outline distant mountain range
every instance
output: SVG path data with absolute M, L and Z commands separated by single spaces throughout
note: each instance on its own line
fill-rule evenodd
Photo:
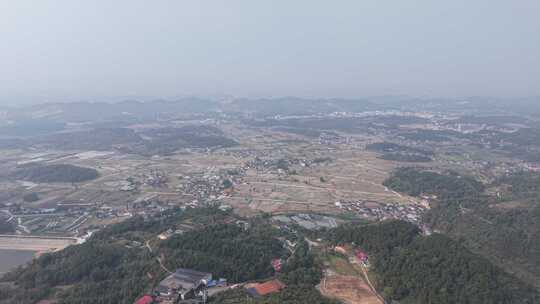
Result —
M 4 120 L 39 119 L 53 120 L 59 122 L 74 122 L 99 121 L 122 118 L 127 119 L 152 119 L 161 114 L 187 114 L 217 112 L 234 113 L 250 113 L 257 116 L 322 114 L 336 112 L 360 112 L 367 111 L 388 110 L 461 112 L 466 111 L 473 114 L 506 114 L 510 113 L 531 115 L 533 113 L 540 113 L 540 98 L 503 99 L 476 97 L 463 99 L 424 98 L 393 97 L 375 97 L 352 99 L 309 99 L 293 97 L 286 97 L 262 99 L 253 99 L 243 98 L 233 99 L 185 98 L 169 101 L 164 100 L 146 101 L 128 100 L 114 103 L 98 102 L 50 103 L 0 109 L 0 118 Z

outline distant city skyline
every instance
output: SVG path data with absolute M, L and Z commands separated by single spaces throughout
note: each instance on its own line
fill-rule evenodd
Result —
M 515 1 L 468 1 L 462 0 L 439 2 L 421 0 L 400 2 L 370 0 L 362 1 L 273 1 L 261 2 L 239 0 L 206 2 L 198 1 L 155 1 L 129 0 L 87 2 L 78 0 L 62 2 L 44 0 L 40 1 L 0 1 L 0 105 L 80 101 L 119 101 L 125 99 L 173 99 L 180 96 L 227 96 L 255 98 L 285 96 L 346 98 L 387 95 L 454 97 L 479 96 L 508 97 L 540 96 L 540 41 L 537 37 L 540 30 L 540 2 L 531 0 Z

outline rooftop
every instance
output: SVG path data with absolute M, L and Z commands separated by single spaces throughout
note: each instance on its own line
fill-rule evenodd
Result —
M 146 295 L 142 297 L 135 302 L 135 304 L 149 304 L 153 303 L 153 298 L 151 296 L 147 295 Z
M 247 291 L 251 294 L 255 296 L 263 296 L 274 293 L 278 292 L 282 289 L 286 287 L 286 285 L 280 281 L 276 279 L 264 283 L 253 285 L 254 286 L 250 288 L 249 287 Z
M 207 281 L 212 279 L 212 274 L 208 273 L 201 272 L 194 270 L 190 269 L 178 268 L 176 272 L 170 275 L 162 281 L 161 280 L 160 287 L 166 287 L 172 289 L 191 289 L 196 288 L 200 285 L 202 281 Z

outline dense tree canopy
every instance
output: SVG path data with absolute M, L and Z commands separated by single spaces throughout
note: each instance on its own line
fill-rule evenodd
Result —
M 281 292 L 260 298 L 252 298 L 243 290 L 232 290 L 218 295 L 211 299 L 211 303 L 222 304 L 222 303 L 241 304 L 279 304 L 283 303 L 296 304 L 336 304 L 340 302 L 325 298 L 316 290 L 314 286 L 320 283 L 322 276 L 321 266 L 319 265 L 305 240 L 300 240 L 298 243 L 293 255 L 287 261 L 278 277 L 287 287 Z
M 158 265 L 158 256 L 168 268 L 185 267 L 213 273 L 217 277 L 224 277 L 233 282 L 244 280 L 263 279 L 273 274 L 270 264 L 271 259 L 282 256 L 284 250 L 275 237 L 277 231 L 267 224 L 245 231 L 234 224 L 225 224 L 232 216 L 213 208 L 172 212 L 154 220 L 135 218 L 108 227 L 97 233 L 89 240 L 83 244 L 69 247 L 56 253 L 44 254 L 29 265 L 6 275 L 2 280 L 15 283 L 14 288 L 0 292 L 0 303 L 33 303 L 37 300 L 47 296 L 53 296 L 59 299 L 60 303 L 71 304 L 95 303 L 112 304 L 131 304 L 140 295 L 151 290 L 167 273 Z M 156 234 L 185 221 L 196 224 L 193 229 L 161 243 L 157 241 Z M 149 240 L 153 248 L 152 253 L 144 244 L 145 240 Z
M 484 190 L 484 185 L 473 178 L 468 176 L 463 176 L 453 172 L 447 172 L 447 174 L 441 174 L 436 172 L 419 170 L 415 168 L 400 168 L 388 179 L 384 183 L 384 185 L 391 188 L 396 191 L 403 192 L 413 196 L 418 196 L 422 194 L 435 195 L 442 200 L 448 200 L 453 199 L 458 200 L 466 198 L 473 199 L 479 196 Z
M 384 183 L 395 190 L 404 192 L 411 195 L 429 194 L 437 196 L 424 220 L 437 229 L 441 230 L 454 239 L 459 241 L 468 248 L 483 255 L 495 263 L 510 271 L 524 280 L 531 283 L 540 289 L 540 206 L 537 202 L 540 197 L 540 174 L 528 172 L 521 172 L 504 176 L 498 179 L 490 186 L 497 188 L 493 191 L 500 194 L 496 197 L 484 193 L 484 185 L 470 177 L 448 172 L 442 174 L 413 168 L 405 168 L 398 171 Z M 499 209 L 498 205 L 509 206 Z
M 44 183 L 61 182 L 70 183 L 81 182 L 96 179 L 99 175 L 98 171 L 94 169 L 76 166 L 68 164 L 56 164 L 54 165 L 32 165 L 22 168 L 15 172 L 15 178 L 35 182 L 46 182 Z
M 346 226 L 335 229 L 329 233 L 329 237 L 335 244 L 346 243 L 353 243 L 368 252 L 373 271 L 376 275 L 378 288 L 387 299 L 398 300 L 404 303 L 435 303 L 439 304 L 452 303 L 537 303 L 540 299 L 538 293 L 521 282 L 507 274 L 483 258 L 474 254 L 458 243 L 442 235 L 437 234 L 427 237 L 420 236 L 416 227 L 411 224 L 403 222 L 389 222 L 378 225 L 359 226 Z

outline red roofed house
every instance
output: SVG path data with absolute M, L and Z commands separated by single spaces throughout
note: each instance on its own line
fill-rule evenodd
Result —
M 356 257 L 363 263 L 365 264 L 367 263 L 369 258 L 367 254 L 361 250 L 359 249 L 358 248 L 355 252 Z
M 282 267 L 282 260 L 280 259 L 275 259 L 271 262 L 273 269 L 274 267 L 275 272 L 280 272 Z
M 345 255 L 347 255 L 347 251 L 344 247 L 340 246 L 335 246 L 334 249 L 335 252 Z
M 151 296 L 147 295 L 146 295 L 142 297 L 135 302 L 135 304 L 152 304 L 153 302 L 153 298 Z
M 251 285 L 251 287 L 247 289 L 247 292 L 253 296 L 258 297 L 267 295 L 278 292 L 287 286 L 280 281 L 276 279 L 273 280 L 261 284 L 257 284 Z

